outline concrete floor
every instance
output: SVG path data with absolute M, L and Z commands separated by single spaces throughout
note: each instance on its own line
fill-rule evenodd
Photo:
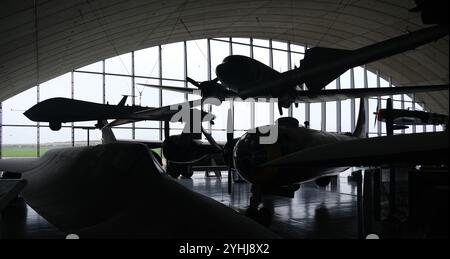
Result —
M 265 203 L 274 204 L 274 219 L 270 228 L 283 238 L 357 238 L 357 213 L 356 184 L 347 181 L 347 174 L 341 174 L 337 181 L 325 188 L 321 188 L 312 183 L 302 185 L 293 198 L 265 197 Z M 32 209 L 21 199 L 17 199 L 3 212 L 0 231 L 0 238 L 63 238 L 66 236 L 50 224 Z M 250 185 L 243 183 L 234 183 L 232 195 L 227 195 L 227 178 L 225 172 L 222 178 L 206 177 L 204 173 L 198 172 L 190 179 L 180 178 L 179 182 L 185 186 L 239 211 L 244 212 L 249 203 Z

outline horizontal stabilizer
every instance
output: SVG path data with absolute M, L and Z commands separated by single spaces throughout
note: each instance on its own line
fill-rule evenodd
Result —
M 304 59 L 301 62 L 300 70 L 305 70 L 310 70 L 308 71 L 319 69 L 328 63 L 333 62 L 331 61 L 342 59 L 348 55 L 353 51 L 349 50 L 345 50 L 319 47 L 315 47 L 310 49 L 306 50 Z M 343 66 L 336 70 L 330 70 L 325 73 L 320 73 L 320 75 L 311 77 L 306 77 L 305 81 L 304 81 L 308 89 L 315 91 L 322 89 L 346 71 L 351 67 Z
M 118 106 L 124 106 L 126 102 L 128 96 L 126 95 L 125 95 L 118 104 Z

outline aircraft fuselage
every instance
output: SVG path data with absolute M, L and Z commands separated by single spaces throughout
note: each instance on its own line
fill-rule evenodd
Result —
M 109 119 L 124 119 L 129 118 L 131 114 L 144 110 L 150 109 L 149 107 L 135 106 L 122 106 L 106 104 L 102 104 L 65 98 L 53 98 L 41 102 L 35 105 L 25 112 L 24 115 L 32 121 L 47 122 L 70 122 L 85 121 Z
M 265 145 L 259 144 L 260 133 L 247 133 L 242 136 L 236 144 L 234 148 L 233 157 L 234 167 L 241 176 L 251 183 L 263 186 L 280 186 L 314 180 L 321 177 L 338 174 L 349 168 L 347 167 L 313 167 L 291 168 L 279 168 L 275 167 L 259 168 L 258 166 L 270 161 L 306 148 L 350 140 L 358 138 L 348 134 L 337 134 L 320 131 L 303 127 L 293 128 L 278 126 L 278 139 L 275 144 Z

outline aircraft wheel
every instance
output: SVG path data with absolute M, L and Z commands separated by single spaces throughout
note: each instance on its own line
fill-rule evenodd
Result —
M 325 187 L 329 185 L 331 181 L 331 177 L 322 177 L 315 180 L 316 185 L 318 185 L 320 187 Z
M 192 170 L 188 170 L 187 166 L 186 168 L 185 168 L 181 170 L 181 174 L 182 176 L 187 178 L 191 178 L 193 174 L 193 171 Z
M 55 121 L 49 123 L 49 125 L 50 129 L 54 131 L 56 131 L 60 130 L 62 126 L 61 123 L 62 122 L 53 122 Z

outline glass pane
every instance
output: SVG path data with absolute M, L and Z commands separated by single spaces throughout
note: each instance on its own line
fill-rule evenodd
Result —
M 242 102 L 238 101 L 240 102 L 234 102 L 234 128 L 238 130 L 246 130 L 250 129 L 251 125 L 250 120 L 251 120 L 250 111 L 251 103 L 249 102 Z
M 272 43 L 272 48 L 274 49 L 287 50 L 287 44 L 286 42 L 282 42 L 273 40 Z
M 58 131 L 53 131 L 50 129 L 46 127 L 40 127 L 40 148 L 41 148 L 40 152 L 41 156 L 45 154 L 48 150 L 59 148 L 63 148 L 72 147 L 71 134 L 71 129 L 69 128 L 62 128 Z
M 131 67 L 132 59 L 131 53 L 126 53 L 128 54 L 125 54 L 108 59 L 105 60 L 105 72 L 108 73 L 131 75 L 131 71 L 132 71 Z
M 74 73 L 74 98 L 78 100 L 89 101 L 87 102 L 103 103 L 103 75 L 98 75 L 79 73 Z M 87 122 L 75 122 L 75 126 L 87 126 L 92 127 L 98 122 L 94 121 L 89 121 Z
M 234 42 L 238 42 L 243 43 L 248 45 L 246 45 L 233 43 L 232 45 L 233 55 L 237 55 L 250 56 L 250 46 L 247 44 L 250 44 L 250 40 L 247 38 L 233 38 L 232 41 Z
M 145 106 L 151 108 L 159 107 L 159 89 L 151 87 L 142 86 L 137 83 L 150 84 L 159 85 L 159 80 L 155 79 L 146 79 L 136 78 L 135 80 L 136 86 L 135 90 L 137 95 L 136 100 L 136 104 L 141 106 Z M 143 121 L 135 123 L 136 127 L 155 127 L 155 128 L 159 127 L 159 121 Z
M 13 127 L 3 126 L 2 131 L 2 157 L 37 157 L 37 129 L 34 127 Z
M 253 39 L 253 44 L 254 46 L 269 47 L 269 40 L 259 39 Z
M 41 101 L 52 98 L 58 97 L 71 98 L 71 73 L 67 73 L 58 77 L 41 84 L 40 87 L 40 99 Z
M 96 145 L 101 143 L 101 131 L 99 130 L 88 130 L 84 129 L 76 128 L 74 132 L 75 142 L 75 146 L 87 146 L 88 134 L 89 136 L 89 145 L 91 146 Z M 114 132 L 115 134 L 115 129 Z
M 36 87 L 33 87 L 4 101 L 2 104 L 2 108 L 3 124 L 10 125 L 36 125 L 36 123 L 30 120 L 22 114 L 37 103 L 37 91 Z
M 95 63 L 76 69 L 76 70 L 92 72 L 96 72 L 101 73 L 103 72 L 103 61 L 100 61 Z
M 294 69 L 296 67 L 300 67 L 301 60 L 305 57 L 304 56 L 303 54 L 291 53 L 291 68 Z
M 273 68 L 279 72 L 284 72 L 288 70 L 288 53 L 284 51 L 273 50 Z
M 157 129 L 136 129 L 135 131 L 137 141 L 138 140 L 159 140 L 159 130 Z
M 327 102 L 326 105 L 326 131 L 331 132 L 337 132 L 337 125 L 336 112 L 337 102 Z
M 179 43 L 174 43 L 161 46 L 162 56 L 162 72 L 163 78 L 174 79 L 184 80 L 185 75 L 184 74 L 184 42 L 177 42 Z
M 114 76 L 106 76 L 105 81 L 105 93 L 106 103 L 113 105 L 117 105 L 121 101 L 124 96 L 128 96 L 126 103 L 127 106 L 132 104 L 131 89 L 131 85 L 132 81 L 130 77 Z
M 304 53 L 305 51 L 305 50 L 304 46 L 296 44 L 291 44 L 291 46 L 290 47 L 291 51 L 295 52 Z
M 311 103 L 310 108 L 311 113 L 310 118 L 310 126 L 312 129 L 321 130 L 321 120 L 322 122 L 321 113 L 321 103 Z
M 102 75 L 80 73 L 74 72 L 74 98 L 80 100 L 102 103 L 103 99 L 102 88 L 103 83 L 103 79 Z
M 257 127 L 266 125 L 270 125 L 270 113 L 272 112 L 270 108 L 270 103 L 268 102 L 258 102 L 256 103 L 255 104 L 255 126 Z
M 192 41 L 187 41 L 187 62 L 188 66 L 187 68 L 188 76 L 193 79 L 197 81 L 205 81 L 208 79 L 207 56 L 207 40 L 196 40 Z
M 356 88 L 364 88 L 364 69 L 361 67 L 355 67 L 354 69 L 355 87 Z
M 212 115 L 213 113 L 216 117 L 214 120 L 214 125 L 212 125 L 212 129 L 221 129 L 226 130 L 227 124 L 228 111 L 230 107 L 230 103 L 229 101 L 225 101 L 219 106 L 212 105 Z
M 340 88 L 343 89 L 347 89 L 351 88 L 351 83 L 350 70 L 348 70 L 340 76 Z
M 134 55 L 135 69 L 135 75 L 141 76 L 152 77 L 159 77 L 159 52 L 158 47 L 151 47 L 153 48 L 142 49 L 144 50 L 135 51 Z
M 341 102 L 341 131 L 344 132 L 351 132 L 351 100 L 345 100 Z
M 215 71 L 217 66 L 218 65 L 222 63 L 224 58 L 230 55 L 229 43 L 225 42 L 221 42 L 212 40 L 210 41 L 211 61 L 211 76 L 213 80 L 216 76 L 216 75 Z
M 378 103 L 379 102 L 375 99 L 371 98 L 370 100 L 369 98 L 369 119 L 368 117 L 369 123 L 369 132 L 372 133 L 378 133 L 378 124 L 381 123 L 383 124 L 383 122 L 378 121 L 376 117 L 377 117 L 376 115 Z
M 293 117 L 297 119 L 299 122 L 299 124 L 304 126 L 305 118 L 305 106 L 307 106 L 303 103 L 299 103 L 297 108 L 296 109 L 294 105 L 293 112 Z
M 253 50 L 254 54 L 254 59 L 255 59 L 267 65 L 268 66 L 270 66 L 270 53 L 269 49 L 262 48 L 256 47 L 255 46 Z

